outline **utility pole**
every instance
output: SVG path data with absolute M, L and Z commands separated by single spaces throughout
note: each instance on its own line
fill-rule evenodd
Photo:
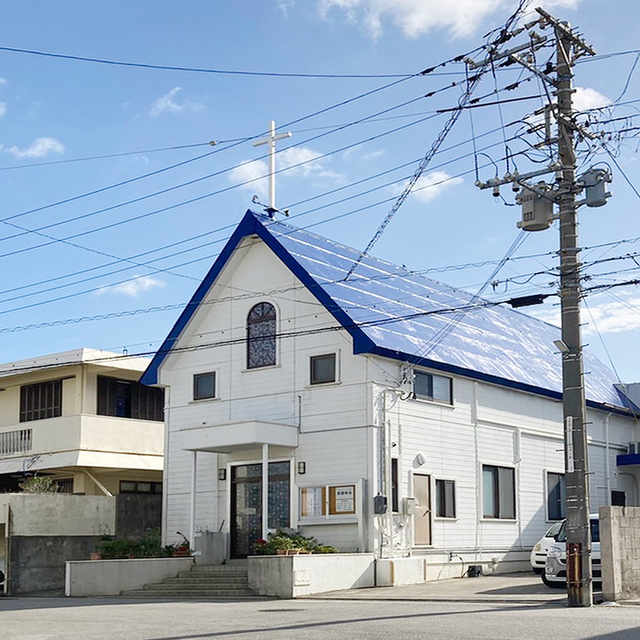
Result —
M 556 77 L 558 156 L 561 167 L 556 178 L 559 188 L 560 262 L 560 285 L 562 341 L 567 349 L 562 348 L 566 494 L 567 506 L 567 530 L 566 553 L 568 605 L 575 607 L 588 607 L 592 605 L 591 539 L 589 517 L 589 476 L 586 413 L 580 314 L 580 271 L 577 216 L 574 137 L 575 129 L 572 104 L 573 84 L 572 72 L 574 47 L 584 48 L 594 56 L 594 51 L 573 35 L 567 26 L 541 12 L 544 18 L 554 26 L 556 41 Z
M 556 105 L 548 105 L 545 114 L 548 119 L 554 113 L 557 126 L 557 137 L 552 139 L 547 119 L 545 145 L 557 144 L 557 160 L 544 169 L 524 174 L 514 173 L 476 184 L 480 189 L 493 188 L 494 195 L 499 195 L 499 185 L 510 183 L 523 190 L 516 199 L 523 205 L 522 221 L 517 225 L 528 231 L 546 230 L 555 219 L 560 221 L 560 286 L 562 339 L 556 342 L 562 356 L 564 441 L 565 447 L 567 581 L 568 605 L 572 607 L 588 607 L 592 605 L 591 542 L 589 516 L 589 476 L 586 410 L 580 313 L 581 290 L 577 214 L 578 205 L 602 206 L 610 195 L 604 191 L 604 184 L 611 181 L 609 172 L 593 168 L 576 180 L 575 132 L 579 131 L 585 137 L 593 136 L 582 129 L 573 117 L 573 68 L 576 58 L 584 54 L 595 55 L 595 51 L 567 26 L 538 7 L 540 18 L 527 26 L 553 27 L 556 47 L 555 78 L 551 77 L 552 69 L 539 70 L 514 50 L 501 55 L 533 72 L 554 90 Z M 555 184 L 529 183 L 530 178 L 556 171 Z M 586 188 L 586 199 L 577 203 L 576 195 Z M 533 42 L 544 43 L 547 39 L 530 33 Z M 558 204 L 559 214 L 553 215 L 553 203 Z

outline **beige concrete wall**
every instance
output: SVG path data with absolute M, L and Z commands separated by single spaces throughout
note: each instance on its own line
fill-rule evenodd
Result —
M 115 498 L 103 496 L 77 496 L 66 494 L 7 494 L 10 508 L 11 528 L 11 536 L 60 536 L 69 535 L 76 536 L 113 535 L 115 531 L 115 521 L 116 509 Z
M 282 598 L 288 598 L 343 589 L 371 587 L 375 584 L 374 554 L 304 554 L 291 556 L 254 556 L 249 558 L 248 572 L 249 588 L 257 594 Z
M 70 561 L 66 562 L 65 587 L 65 595 L 72 597 L 103 596 L 119 595 L 122 590 L 139 589 L 145 585 L 160 582 L 166 577 L 172 577 L 183 571 L 188 571 L 193 563 L 193 558 L 155 558 L 93 561 Z
M 606 601 L 615 601 L 640 597 L 640 507 L 611 507 L 600 507 L 600 528 L 603 596 Z

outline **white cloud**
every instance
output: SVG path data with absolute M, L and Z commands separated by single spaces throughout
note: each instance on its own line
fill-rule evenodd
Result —
M 178 92 L 182 91 L 182 87 L 176 87 L 160 98 L 154 101 L 149 112 L 152 117 L 155 117 L 165 112 L 172 113 L 180 113 L 184 111 L 195 111 L 203 108 L 203 105 L 190 102 L 177 103 L 174 98 Z
M 342 11 L 349 22 L 356 24 L 373 38 L 378 38 L 383 34 L 383 19 L 388 19 L 409 38 L 421 36 L 434 29 L 447 29 L 456 37 L 468 36 L 480 28 L 482 19 L 499 10 L 514 10 L 517 4 L 515 0 L 440 0 L 439 2 L 423 0 L 319 0 L 318 5 L 321 16 L 326 17 L 329 11 L 334 8 Z M 554 7 L 575 8 L 582 0 L 548 0 L 542 4 L 548 8 Z
M 576 87 L 573 97 L 573 105 L 575 110 L 580 111 L 603 107 L 611 104 L 611 100 L 596 90 L 588 87 Z
M 582 333 L 585 337 L 597 335 L 598 331 L 601 335 L 640 330 L 640 296 L 636 295 L 621 296 L 619 300 L 606 301 L 599 304 L 590 303 L 587 307 L 583 305 L 581 316 L 583 327 Z M 534 317 L 559 327 L 561 325 L 560 304 L 556 304 L 551 308 L 531 308 L 527 312 Z
M 301 175 L 306 177 L 311 173 L 322 172 L 322 166 L 320 162 L 316 160 L 321 154 L 309 148 L 301 147 L 291 147 L 284 150 L 276 156 L 279 168 L 287 170 L 286 175 L 290 176 Z
M 602 303 L 598 305 L 591 304 L 582 312 L 582 319 L 585 324 L 584 329 L 584 335 L 595 334 L 598 329 L 601 334 L 622 332 L 640 329 L 640 296 L 627 296 L 623 299 Z
M 107 293 L 120 294 L 132 297 L 139 297 L 142 293 L 154 288 L 164 288 L 167 284 L 163 281 L 150 276 L 136 276 L 130 280 L 113 286 L 100 288 L 97 292 L 98 296 Z
M 412 191 L 412 195 L 424 203 L 429 202 L 440 196 L 446 189 L 463 183 L 463 179 L 459 177 L 452 177 L 447 173 L 443 171 L 434 171 L 418 179 Z
M 276 154 L 276 170 L 281 173 L 276 174 L 276 182 L 287 178 L 300 176 L 306 178 L 310 176 L 339 179 L 339 175 L 326 170 L 318 159 L 321 155 L 320 153 L 305 147 L 290 147 Z M 265 196 L 268 192 L 268 163 L 263 160 L 252 160 L 243 162 L 232 170 L 229 175 L 230 182 L 239 186 L 260 196 Z
M 15 145 L 6 150 L 18 158 L 39 158 L 47 156 L 50 153 L 56 153 L 60 154 L 64 152 L 65 148 L 63 144 L 55 138 L 47 137 L 43 137 L 35 139 L 28 148 L 21 150 Z
M 268 179 L 267 181 L 268 168 L 267 163 L 261 160 L 252 160 L 243 162 L 232 170 L 229 175 L 230 182 L 238 185 L 243 189 L 251 191 L 259 196 L 264 197 L 268 192 Z
M 295 0 L 280 0 L 278 3 L 278 7 L 282 12 L 285 17 L 289 17 L 289 9 L 293 8 L 295 4 Z

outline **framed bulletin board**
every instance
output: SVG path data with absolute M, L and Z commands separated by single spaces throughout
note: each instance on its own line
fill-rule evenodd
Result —
M 326 515 L 326 487 L 311 487 L 309 488 L 302 488 L 300 491 L 300 514 L 302 517 L 317 516 L 321 516 Z
M 356 515 L 356 484 L 346 484 L 340 485 L 300 488 L 300 517 L 326 517 L 346 515 Z

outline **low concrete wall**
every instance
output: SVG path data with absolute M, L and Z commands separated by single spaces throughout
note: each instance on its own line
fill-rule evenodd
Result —
M 290 556 L 254 556 L 249 558 L 248 569 L 249 588 L 259 595 L 274 596 L 281 598 L 294 598 L 299 596 L 330 591 L 375 586 L 375 560 L 373 554 L 302 554 Z
M 49 591 L 62 591 L 65 583 L 65 560 L 80 560 L 88 557 L 100 542 L 100 536 L 11 536 L 8 541 L 7 591 L 10 595 L 16 595 Z
M 101 596 L 119 595 L 122 590 L 139 589 L 146 584 L 161 582 L 163 578 L 175 576 L 182 571 L 189 571 L 193 563 L 193 558 L 153 558 L 91 561 L 70 561 L 66 563 L 65 590 L 65 595 L 72 597 Z
M 599 508 L 600 526 L 602 581 L 603 598 L 608 601 L 613 601 L 636 598 L 640 597 L 640 507 L 620 507 L 611 506 Z

